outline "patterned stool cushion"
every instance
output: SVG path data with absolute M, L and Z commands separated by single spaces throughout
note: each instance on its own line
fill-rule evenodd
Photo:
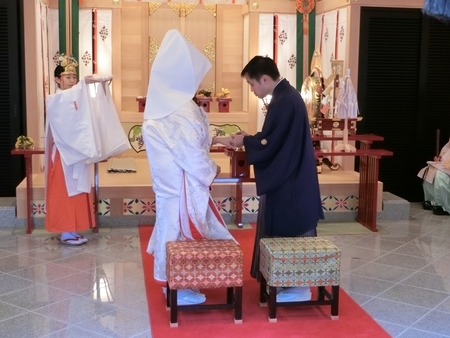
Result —
M 166 261 L 167 281 L 171 289 L 199 288 L 199 289 L 243 286 L 243 254 L 238 244 L 231 240 L 204 240 L 194 240 L 172 241 L 166 243 Z
M 339 285 L 340 263 L 340 251 L 336 246 L 326 239 L 322 237 L 290 237 L 288 238 L 263 238 L 260 242 L 260 270 L 266 281 L 267 285 L 281 287 L 304 286 L 320 286 Z

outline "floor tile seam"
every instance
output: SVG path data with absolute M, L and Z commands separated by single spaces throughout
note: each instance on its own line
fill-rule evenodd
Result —
M 45 314 L 34 311 L 29 311 L 30 313 L 35 315 L 44 317 L 49 319 L 66 325 L 65 329 L 66 329 L 69 327 L 77 325 L 74 323 L 69 322 L 69 321 L 65 321 L 52 317 Z M 48 334 L 50 335 L 55 333 L 55 331 Z M 56 331 L 61 331 L 59 330 L 58 330 Z M 68 319 L 70 320 L 70 318 Z
M 438 307 L 440 306 L 448 300 L 450 301 L 450 295 L 449 293 L 448 297 L 445 298 L 441 300 L 441 302 L 436 305 L 433 309 L 435 311 L 445 313 L 449 315 L 450 317 L 450 308 L 449 311 L 447 311 L 439 310 Z
M 53 261 L 46 261 L 39 264 L 31 266 L 26 267 L 18 270 L 12 271 L 9 274 L 15 277 L 21 278 L 32 282 L 39 282 L 37 281 L 22 277 L 12 274 L 13 273 L 17 273 L 23 270 L 24 270 L 42 265 L 53 264 L 71 270 L 73 270 L 73 274 L 74 274 L 85 271 L 86 270 L 79 270 L 71 267 L 67 267 L 62 264 L 58 263 L 56 263 Z M 66 275 L 56 278 L 47 280 L 46 283 L 56 280 L 72 275 L 72 273 L 68 274 L 70 275 Z
M 360 248 L 368 248 L 367 246 L 359 245 L 354 244 L 353 246 Z M 401 245 L 400 246 L 395 249 L 397 249 L 407 244 L 404 243 L 392 241 L 388 241 L 390 242 L 397 243 L 401 243 Z M 378 249 L 381 251 L 386 251 L 391 252 L 394 250 L 380 249 L 382 248 Z M 375 250 L 374 248 L 373 250 Z
M 83 319 L 75 322 L 71 321 L 73 320 L 73 316 L 69 316 L 68 321 L 58 319 L 54 317 L 47 314 L 38 312 L 40 310 L 44 308 L 45 307 L 53 306 L 68 300 L 66 299 L 60 301 L 48 304 L 45 306 L 35 310 L 29 312 L 42 316 L 43 316 L 52 320 L 58 321 L 67 325 L 68 326 L 75 326 L 80 324 L 86 321 L 93 320 L 94 320 L 99 316 L 108 313 L 112 312 L 116 309 L 112 309 L 101 314 L 95 313 L 87 319 Z M 80 296 L 82 295 L 77 295 Z
M 353 300 L 359 305 L 362 307 L 364 305 L 371 301 L 376 297 L 372 296 L 371 296 L 352 291 L 348 291 L 348 293 Z M 369 299 L 361 303 L 360 303 L 351 295 L 355 295 L 354 294 L 359 296 L 368 297 Z
M 446 249 L 444 250 L 445 252 L 440 255 L 435 257 L 423 256 L 408 254 L 398 252 L 398 249 L 401 249 L 399 248 L 397 249 L 391 252 L 391 253 L 400 254 L 411 257 L 416 257 L 421 258 L 430 259 L 433 261 L 429 263 L 435 262 L 434 261 L 439 259 L 450 253 L 450 249 Z
M 4 258 L 9 257 L 15 254 L 17 254 L 17 253 L 2 249 L 0 249 L 0 251 L 2 251 L 6 253 L 4 256 L 0 256 L 0 260 Z
M 375 297 L 381 299 L 393 301 L 404 304 L 415 306 L 432 310 L 435 309 L 437 305 L 432 306 L 434 307 L 430 307 L 422 306 L 410 303 L 406 303 L 402 301 L 397 301 L 390 299 L 392 298 L 384 297 L 383 294 L 384 294 L 396 286 L 392 286 L 394 287 L 388 289 L 384 291 Z M 420 289 L 425 289 L 423 288 L 417 287 L 412 285 L 404 284 L 404 285 L 415 288 Z M 443 293 L 441 292 L 436 290 L 426 289 L 424 290 L 431 291 L 438 293 Z M 446 298 L 445 296 L 444 299 L 448 299 L 449 294 L 448 293 Z M 401 282 L 397 285 L 401 286 Z M 440 304 L 443 302 L 441 301 L 439 304 Z M 444 312 L 446 311 L 442 311 L 440 312 Z
M 439 229 L 440 226 L 436 225 L 425 225 L 413 224 L 413 226 L 420 227 L 421 227 L 420 231 L 411 231 L 411 229 L 408 229 L 408 231 L 396 231 L 396 229 L 395 228 L 391 229 L 387 229 L 389 230 L 389 234 L 395 234 L 402 233 L 414 235 L 423 235 L 430 234 L 434 231 L 438 229 Z M 410 226 L 411 226 L 411 224 L 407 225 Z M 428 228 L 431 227 L 433 228 Z
M 94 331 L 86 328 L 86 327 L 79 325 L 82 323 L 77 323 L 79 324 L 69 325 L 64 329 L 57 332 L 63 332 L 74 328 L 81 329 L 82 332 L 90 333 L 88 332 L 94 333 L 95 337 L 101 337 L 110 338 L 113 336 L 109 335 L 105 335 L 97 331 Z M 45 338 L 44 336 L 43 338 Z
M 128 338 L 142 338 L 144 334 L 145 336 L 145 337 L 149 337 L 149 338 L 153 337 L 151 330 L 151 328 L 147 329 L 149 330 L 145 330 L 130 337 Z M 149 333 L 149 336 L 148 336 L 145 334 Z
M 418 270 L 415 270 L 414 276 L 416 274 L 417 274 L 421 273 L 429 275 L 432 275 L 440 277 L 444 277 L 444 278 L 449 280 L 450 282 L 450 276 L 442 276 L 438 274 L 425 271 L 422 271 L 422 269 Z M 450 294 L 450 291 L 447 292 Z
M 60 291 L 72 294 L 72 296 L 82 296 L 85 294 L 82 294 L 66 290 L 67 289 L 63 289 L 52 285 L 49 285 L 53 288 L 59 291 Z M 63 300 L 52 303 L 50 304 L 53 304 L 61 302 L 66 300 L 68 299 L 63 299 Z M 89 293 L 91 292 L 90 290 Z M 48 285 L 47 283 L 46 285 Z
M 397 281 L 393 281 L 388 279 L 379 278 L 375 277 L 367 277 L 367 275 L 359 274 L 357 272 L 353 271 L 352 272 L 354 275 L 367 278 L 379 281 L 395 283 L 395 284 L 399 283 L 415 274 L 413 272 L 412 274 L 407 276 L 402 279 Z M 413 271 L 415 270 L 410 270 Z
M 50 305 L 52 305 L 60 303 L 67 301 L 70 297 L 77 296 L 82 296 L 82 295 L 62 289 L 51 286 L 47 284 L 42 284 L 52 289 L 54 289 L 49 291 L 61 291 L 68 294 L 67 298 L 62 299 L 52 302 L 47 303 L 41 306 L 31 309 L 24 308 L 8 302 L 3 299 L 2 301 L 0 298 L 0 301 L 9 305 L 14 306 L 21 309 L 32 312 L 41 309 Z M 13 293 L 24 291 L 27 289 L 34 289 L 36 285 L 32 285 L 30 286 L 25 288 L 12 291 L 2 295 L 0 297 L 6 296 Z
M 17 278 L 25 281 L 30 283 L 36 283 L 36 282 L 19 276 L 13 275 L 10 273 L 6 273 L 0 272 L 0 277 L 1 275 L 1 274 L 8 275 L 10 277 Z M 19 290 L 11 291 L 14 292 L 19 291 L 31 287 L 29 284 L 28 286 L 27 286 L 23 288 L 17 289 Z M 0 294 L 0 296 L 2 296 L 11 293 L 9 292 L 5 294 Z
M 411 258 L 424 258 L 422 257 L 407 255 L 399 253 L 395 253 L 391 251 L 377 258 L 378 259 L 379 259 L 386 256 L 390 254 L 400 255 L 401 256 L 405 256 Z M 435 260 L 432 259 L 423 266 L 430 264 Z M 419 268 L 415 270 L 422 269 L 420 268 Z M 397 266 L 395 265 L 390 265 L 393 266 Z M 385 264 L 388 265 L 390 264 Z M 381 262 L 380 264 L 382 264 Z
M 27 313 L 27 312 L 31 312 L 32 310 L 21 307 L 14 304 L 12 304 L 4 300 L 1 300 L 0 298 L 0 303 L 3 303 L 9 306 L 11 306 L 15 308 L 17 308 L 24 311 L 24 312 L 17 315 L 16 315 L 6 318 L 7 319 L 19 316 L 20 315 Z M 0 322 L 4 320 L 6 320 L 4 319 L 2 320 L 0 320 Z
M 82 325 L 85 323 L 89 323 L 90 321 L 94 321 L 100 317 L 105 316 L 106 316 L 112 313 L 113 315 L 117 310 L 117 308 L 119 308 L 130 311 L 137 313 L 135 314 L 140 314 L 146 317 L 145 319 L 148 326 L 148 330 L 151 330 L 150 329 L 150 319 L 148 313 L 143 313 L 139 311 L 135 311 L 135 310 L 118 306 L 113 306 L 116 308 L 111 310 L 100 314 L 96 314 L 91 318 L 83 320 L 75 324 L 74 324 L 70 326 L 75 326 L 94 333 L 97 334 L 104 335 L 96 331 L 95 331 L 88 329 L 84 326 Z M 146 332 L 147 330 L 143 330 L 143 332 Z M 135 336 L 139 334 L 135 334 L 134 336 Z M 112 337 L 110 336 L 105 336 L 108 337 Z
M 384 280 L 370 277 L 356 275 L 359 277 L 363 277 L 367 279 L 383 282 L 385 282 L 393 284 L 386 289 L 381 292 L 374 295 L 361 294 L 363 295 L 376 298 L 377 297 L 381 294 L 390 289 L 394 287 L 394 286 L 399 283 Z
M 401 334 L 406 333 L 406 331 L 410 329 L 413 330 L 421 332 L 430 334 L 439 336 L 440 337 L 445 338 L 450 337 L 450 335 L 445 335 L 439 334 L 435 332 L 421 329 L 413 327 L 409 327 Z M 401 337 L 403 336 L 399 335 L 394 338 L 403 338 Z
M 418 238 L 418 240 L 424 239 L 426 240 L 430 239 L 437 238 L 441 240 L 445 240 L 445 242 L 443 243 L 434 243 L 433 245 L 438 247 L 439 248 L 447 248 L 450 242 L 450 238 L 444 238 L 437 236 L 432 236 L 429 234 L 424 234 L 424 235 Z
M 357 277 L 358 276 L 364 277 L 368 279 L 378 280 L 379 281 L 393 283 L 393 285 L 392 285 L 380 293 L 374 296 L 373 297 L 377 298 L 384 293 L 399 285 L 401 286 L 401 284 L 411 287 L 422 289 L 429 291 L 432 291 L 445 294 L 450 295 L 450 292 L 445 292 L 433 289 L 423 288 L 425 287 L 419 287 L 411 284 L 403 283 L 405 281 L 415 275 L 419 271 L 413 270 L 411 270 L 415 272 L 414 273 L 398 281 L 394 282 L 387 280 L 377 278 L 367 277 L 363 275 L 359 275 L 354 273 Z M 384 299 L 390 300 L 391 299 L 385 298 L 379 298 Z
M 404 240 L 397 240 L 396 238 L 388 237 L 385 235 L 381 234 L 382 238 L 383 239 L 395 242 L 397 243 L 408 244 L 416 239 L 420 237 L 421 236 L 417 236 L 412 239 Z M 391 232 L 392 233 L 390 233 L 386 235 L 391 235 L 395 234 Z M 399 235 L 406 235 L 403 233 L 399 233 Z M 408 235 L 410 234 L 409 232 Z
M 410 326 L 410 328 L 417 330 L 422 330 L 413 326 L 417 324 L 431 313 L 431 312 L 436 310 L 431 309 L 429 310 L 429 311 L 419 318 L 413 323 Z M 439 334 L 439 333 L 432 331 L 426 331 L 434 334 Z
M 38 307 L 32 309 L 28 309 L 17 305 L 15 304 L 10 303 L 5 300 L 1 300 L 0 298 L 0 302 L 2 302 L 15 307 L 23 310 L 27 312 L 33 312 L 40 309 L 50 305 L 53 304 L 57 303 L 56 302 L 48 303 Z M 22 291 L 24 290 L 20 290 L 18 292 Z
M 431 308 L 414 304 L 407 303 L 400 301 L 387 298 L 378 297 L 382 294 L 375 296 L 374 299 L 378 299 L 380 300 L 387 301 L 399 304 L 417 308 L 425 310 L 427 313 L 427 314 L 432 311 L 437 311 L 433 309 L 435 308 Z M 449 314 L 443 311 L 438 311 L 447 314 Z
M 393 338 L 397 338 L 401 336 L 401 335 L 411 327 L 400 324 L 388 322 L 384 320 L 382 320 L 376 319 L 376 322 L 382 326 L 386 331 L 387 332 L 390 334 L 390 333 L 385 327 L 383 324 L 383 323 L 387 325 L 392 325 L 400 327 L 400 328 L 404 330 L 395 336 L 393 336 Z
M 427 308 L 415 305 L 413 305 L 396 301 L 393 300 L 374 297 L 373 301 L 374 300 L 378 299 L 384 301 L 395 303 L 403 306 L 407 306 L 425 310 L 425 313 L 419 318 L 415 321 L 410 324 L 412 325 L 407 325 L 405 326 L 409 328 L 413 328 L 414 323 L 415 324 L 425 317 L 431 312 L 434 310 Z M 400 325 L 400 326 L 404 326 L 406 325 L 387 320 L 382 320 L 385 322 L 389 324 Z M 369 313 L 371 317 L 377 321 L 382 319 L 378 319 L 376 316 Z M 365 308 L 364 311 L 368 312 Z
M 356 250 L 362 249 L 376 251 L 383 251 L 383 252 L 387 250 L 375 249 L 372 247 L 367 246 L 363 246 L 351 244 L 350 244 L 346 247 L 354 248 Z M 389 250 L 388 252 L 390 252 Z
M 4 323 L 5 322 L 21 316 L 28 314 L 28 313 L 32 313 L 34 311 L 31 311 L 27 310 L 27 311 L 10 317 L 3 319 L 0 320 L 0 324 Z
M 431 264 L 428 264 L 419 270 L 416 271 L 419 272 L 435 275 L 436 275 L 440 277 L 442 277 L 446 279 L 450 279 L 450 271 L 448 272 L 449 274 L 444 274 L 444 275 L 437 273 L 436 273 L 425 271 L 423 270 L 426 269 L 428 267 L 430 267 L 428 266 L 434 263 L 429 263 Z
M 129 245 L 125 247 L 122 243 L 116 243 L 116 244 L 108 246 L 106 246 L 94 249 L 90 249 L 89 252 L 94 253 L 103 252 L 106 250 L 116 250 L 116 252 L 125 253 L 140 254 L 141 252 L 141 248 L 142 247 L 138 246 Z

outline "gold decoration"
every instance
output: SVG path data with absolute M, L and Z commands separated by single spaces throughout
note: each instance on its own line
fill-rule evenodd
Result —
M 175 3 L 167 2 L 168 6 L 180 17 L 185 17 L 189 15 L 197 6 L 197 4 L 189 3 Z
M 155 58 L 158 52 L 159 48 L 159 46 L 157 42 L 150 36 L 148 41 L 149 43 L 149 63 L 151 63 Z
M 213 4 L 203 4 L 204 8 L 207 9 L 212 16 L 216 17 L 217 11 L 217 6 Z
M 303 14 L 308 14 L 314 9 L 315 5 L 315 0 L 296 0 L 296 7 L 299 12 Z
M 303 20 L 302 18 L 303 26 L 303 34 L 307 35 L 308 31 L 308 14 L 311 13 L 315 6 L 315 0 L 296 0 L 296 7 L 299 12 L 303 14 Z
M 149 8 L 148 14 L 149 16 L 153 14 L 162 4 L 162 2 L 149 2 L 148 6 Z
M 213 39 L 206 44 L 203 50 L 205 54 L 211 62 L 215 62 L 215 53 L 216 45 L 215 36 Z
M 231 96 L 230 90 L 227 88 L 222 87 L 221 90 L 221 92 L 217 93 L 216 96 L 218 98 L 230 98 Z
M 60 52 L 56 59 L 56 63 L 64 67 L 64 72 L 61 73 L 61 75 L 68 74 L 76 74 L 76 68 L 78 65 L 78 63 L 74 57 L 70 55 L 70 56 Z

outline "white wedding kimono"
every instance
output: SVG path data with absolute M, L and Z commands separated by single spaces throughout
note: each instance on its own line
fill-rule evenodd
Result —
M 50 156 L 55 157 L 53 143 L 60 152 L 68 195 L 73 196 L 83 192 L 91 192 L 92 172 L 91 163 L 98 162 L 120 153 L 130 148 L 129 142 L 122 127 L 109 90 L 107 83 L 112 77 L 97 77 L 100 82 L 87 84 L 83 78 L 78 84 L 67 90 L 60 90 L 46 98 L 46 164 Z
M 153 187 L 156 198 L 156 222 L 148 245 L 147 252 L 154 255 L 154 279 L 166 282 L 166 241 L 201 238 L 214 239 L 233 239 L 210 195 L 209 188 L 216 176 L 217 166 L 210 156 L 211 139 L 209 135 L 209 123 L 206 113 L 192 100 L 204 76 L 211 66 L 207 58 L 176 30 L 170 30 L 164 37 L 152 67 L 146 103 L 142 132 L 152 175 Z
M 166 281 L 165 242 L 170 241 L 193 238 L 190 227 L 190 221 L 203 238 L 226 239 L 232 238 L 210 195 L 209 187 L 216 176 L 216 165 L 209 155 L 211 140 L 209 136 L 209 126 L 205 112 L 192 101 L 190 101 L 171 115 L 157 120 L 146 120 L 143 125 L 143 134 L 153 180 L 153 187 L 156 197 L 156 224 L 146 251 L 155 255 L 154 270 L 154 278 L 161 281 Z

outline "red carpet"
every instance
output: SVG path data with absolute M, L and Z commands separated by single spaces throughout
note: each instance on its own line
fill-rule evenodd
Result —
M 233 317 L 233 310 L 185 311 L 178 313 L 178 328 L 169 327 L 169 313 L 166 309 L 165 297 L 161 288 L 153 279 L 153 256 L 146 253 L 147 245 L 153 226 L 140 226 L 139 230 L 147 296 L 152 334 L 154 338 L 165 338 L 174 337 L 178 338 L 251 337 L 259 338 L 280 337 L 369 337 L 391 337 L 388 333 L 377 323 L 341 288 L 340 291 L 339 320 L 330 320 L 330 306 L 286 307 L 277 308 L 277 323 L 269 323 L 267 307 L 259 307 L 259 284 L 249 275 L 255 230 L 231 230 L 232 234 L 239 242 L 244 253 L 243 319 L 243 324 L 234 324 Z M 221 301 L 225 301 L 225 289 L 213 289 L 209 290 L 202 290 L 207 296 L 207 300 L 215 298 Z

